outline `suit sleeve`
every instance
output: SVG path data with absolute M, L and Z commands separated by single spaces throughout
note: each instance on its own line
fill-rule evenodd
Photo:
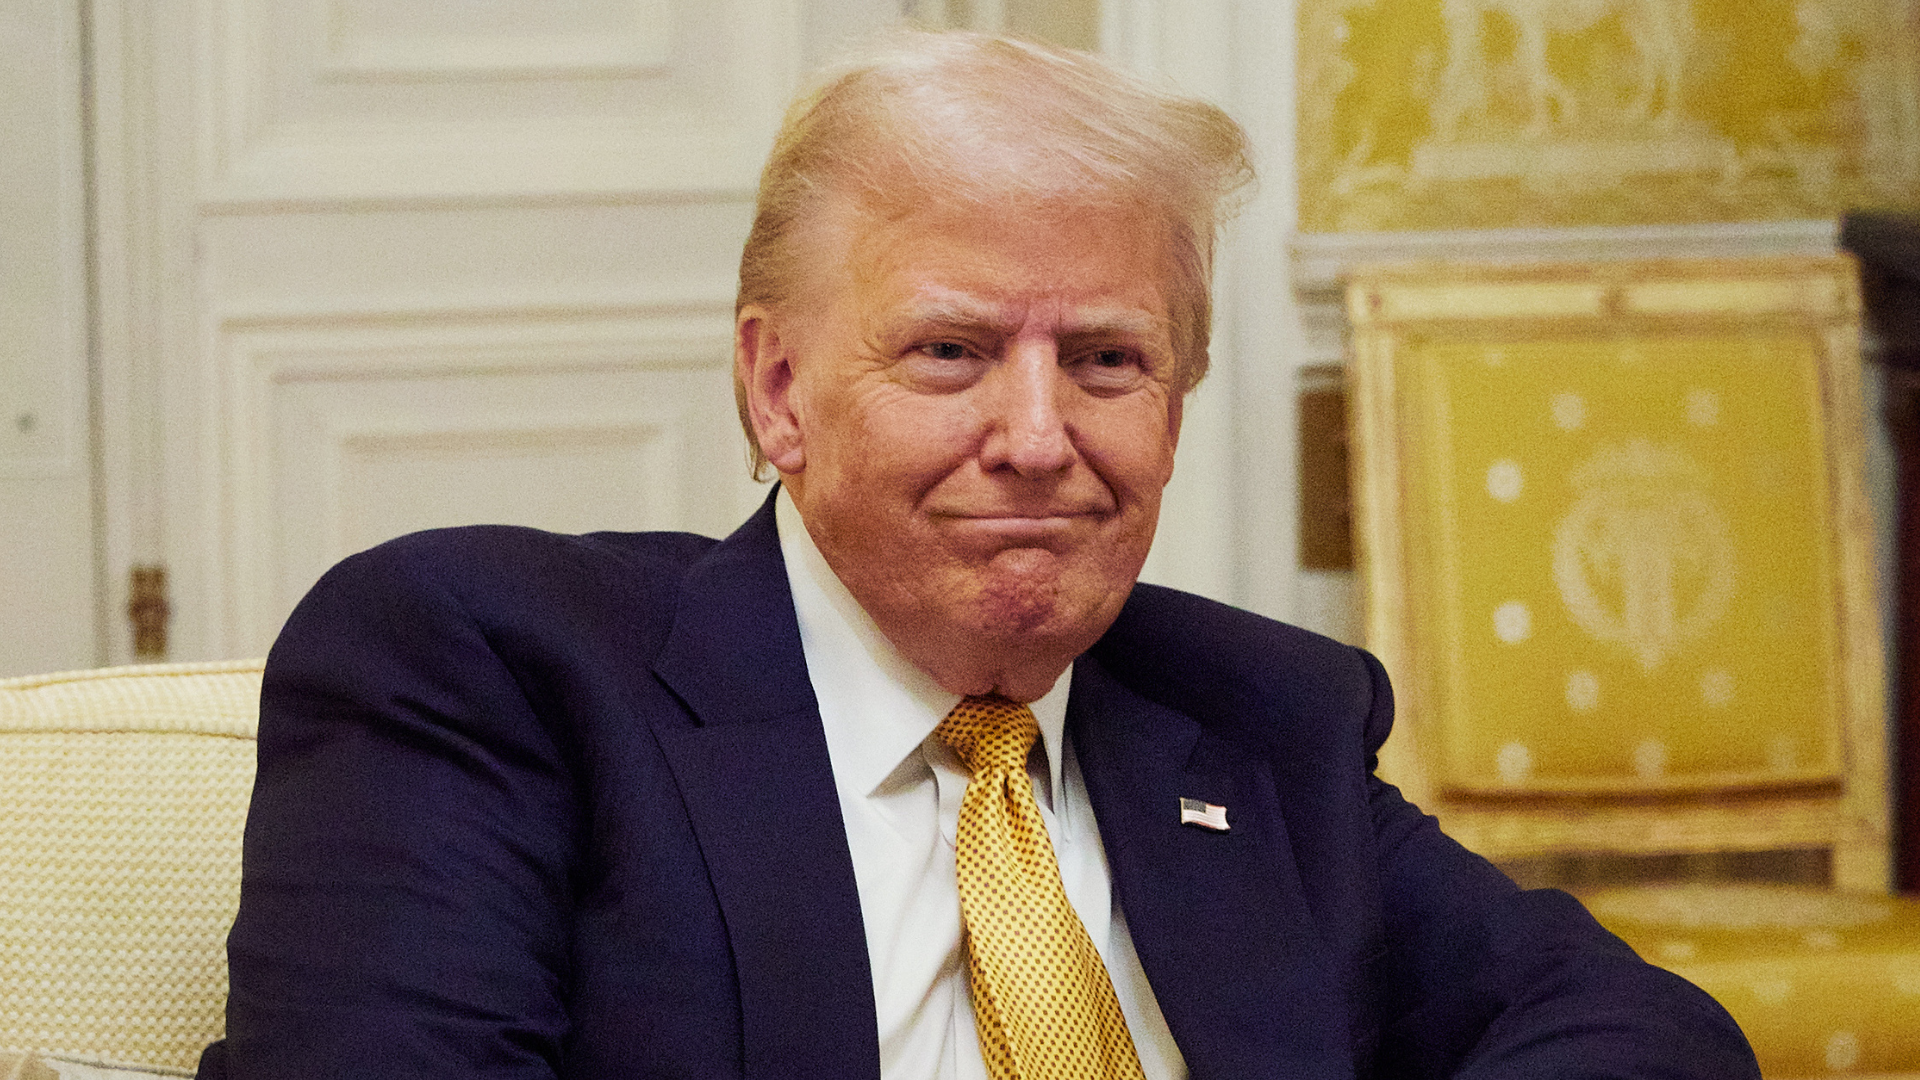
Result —
M 1705 993 L 1674 974 L 1645 963 L 1624 943 L 1600 926 L 1574 898 L 1557 890 L 1521 890 L 1491 865 L 1442 834 L 1434 820 L 1406 801 L 1395 788 L 1372 776 L 1370 790 L 1395 995 L 1389 1005 L 1376 1076 L 1473 1080 L 1734 1080 L 1759 1076 L 1751 1050 L 1731 1018 Z M 1391 726 L 1391 692 L 1378 661 L 1365 657 L 1375 689 L 1366 742 L 1376 752 Z
M 567 1024 L 562 994 L 567 981 L 570 878 L 575 871 L 579 814 L 561 737 L 543 724 L 518 673 L 497 649 L 496 633 L 468 611 L 439 548 L 402 540 L 345 562 L 324 578 L 294 613 L 270 656 L 263 688 L 258 777 L 246 833 L 241 904 L 230 942 L 227 1071 L 235 1080 L 355 1077 L 554 1077 Z

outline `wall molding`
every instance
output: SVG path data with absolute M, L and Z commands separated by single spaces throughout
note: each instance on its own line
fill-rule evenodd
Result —
M 675 30 L 671 0 L 624 0 L 624 25 L 616 29 L 600 27 L 542 32 L 438 32 L 377 33 L 355 32 L 352 13 L 338 0 L 325 4 L 329 29 L 326 50 L 318 70 L 321 78 L 358 81 L 464 78 L 640 77 L 658 73 L 670 62 Z
M 1838 246 L 1838 222 L 1830 219 L 1654 226 L 1362 233 L 1297 233 L 1289 242 L 1295 289 L 1303 293 L 1338 289 L 1346 273 L 1364 264 L 1440 259 L 1495 262 L 1562 262 L 1703 257 L 1831 254 Z
M 222 155 L 222 168 L 201 194 L 212 211 L 373 204 L 555 203 L 572 198 L 595 200 L 630 195 L 662 196 L 700 193 L 732 198 L 750 194 L 772 130 L 766 124 L 708 116 L 649 120 L 606 118 L 476 124 L 392 125 L 381 131 L 359 122 L 277 123 Z
M 483 35 L 408 35 L 343 39 L 326 5 L 293 6 L 265 0 L 200 0 L 200 37 L 211 46 L 199 112 L 200 202 L 208 208 L 378 202 L 603 198 L 629 193 L 748 192 L 800 69 L 803 47 L 801 0 L 680 0 L 665 34 L 643 25 L 626 37 L 559 31 L 532 39 L 532 51 Z M 661 4 L 636 0 L 636 11 Z
M 293 304 L 230 306 L 219 315 L 219 324 L 224 332 L 392 327 L 431 333 L 434 328 L 448 328 L 568 322 L 582 326 L 613 325 L 634 321 L 657 325 L 664 319 L 685 319 L 710 334 L 724 324 L 724 336 L 731 338 L 736 284 L 731 280 L 643 293 L 627 290 L 597 295 L 580 291 L 542 297 L 515 291 L 489 295 L 361 305 L 307 305 Z
M 305 384 L 334 384 L 346 389 L 408 380 L 464 377 L 499 378 L 617 373 L 725 372 L 731 365 L 733 327 L 730 304 L 726 310 L 693 315 L 602 311 L 596 318 L 516 319 L 499 310 L 445 313 L 428 322 L 389 317 L 372 320 L 345 312 L 329 323 L 308 312 L 300 321 L 271 323 L 223 320 L 213 351 L 223 375 L 220 392 L 203 403 L 201 424 L 219 433 L 220 534 L 227 573 L 209 583 L 210 601 L 232 638 L 219 644 L 228 651 L 264 648 L 283 618 L 282 578 L 286 571 L 278 544 L 276 411 L 283 395 Z M 574 414 L 579 429 L 657 427 L 683 429 L 692 419 L 642 403 L 583 409 Z M 485 412 L 435 423 L 435 432 L 550 430 L 562 421 L 559 413 L 535 409 L 517 418 Z M 342 426 L 331 441 L 374 434 L 421 434 L 425 431 L 359 424 Z M 331 445 L 321 473 L 337 477 L 339 448 Z M 338 523 L 340 507 L 332 506 L 328 522 Z
M 504 453 L 623 451 L 640 460 L 624 472 L 631 478 L 632 503 L 656 510 L 637 525 L 647 528 L 668 528 L 674 525 L 658 508 L 680 502 L 684 488 L 680 453 L 691 418 L 685 410 L 626 404 L 584 415 L 578 410 L 487 410 L 450 418 L 371 421 L 364 417 L 334 418 L 324 425 L 315 477 L 321 492 L 316 502 L 324 508 L 312 532 L 325 543 L 320 558 L 302 566 L 298 553 L 281 548 L 277 577 L 307 580 L 335 561 L 367 545 L 355 528 L 355 504 L 378 490 L 378 484 L 354 483 L 353 473 L 413 459 L 499 456 Z M 607 521 L 594 528 L 621 527 Z
M 92 0 L 86 5 L 90 76 L 91 175 L 97 463 L 105 663 L 127 663 L 134 659 L 127 609 L 129 568 L 137 564 L 167 565 L 173 602 L 171 657 L 222 657 L 214 617 L 198 600 L 202 583 L 219 576 L 220 554 L 195 534 L 203 520 L 175 520 L 172 508 L 202 503 L 205 441 L 182 429 L 176 418 L 198 415 L 202 368 L 195 363 L 199 328 L 195 289 L 192 197 L 195 175 L 194 98 L 178 64 L 165 59 L 195 54 L 193 10 L 185 5 L 126 4 Z

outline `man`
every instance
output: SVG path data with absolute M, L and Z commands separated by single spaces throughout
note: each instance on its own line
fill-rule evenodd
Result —
M 1754 1076 L 1751 1054 L 1725 1014 L 1690 985 L 1642 963 L 1561 893 L 1523 893 L 1369 774 L 1391 719 L 1385 674 L 1362 652 L 1191 596 L 1135 584 L 1173 465 L 1183 398 L 1204 372 L 1215 208 L 1247 175 L 1243 137 L 1219 110 L 1143 87 L 1089 57 L 969 35 L 914 35 L 830 80 L 791 111 L 767 170 L 743 266 L 736 353 L 739 402 L 756 453 L 782 480 L 766 507 L 725 542 L 665 534 L 566 537 L 501 527 L 418 534 L 346 561 L 293 615 L 269 662 L 241 909 L 230 943 L 229 1035 L 201 1072 L 239 1077 L 1421 1077 Z

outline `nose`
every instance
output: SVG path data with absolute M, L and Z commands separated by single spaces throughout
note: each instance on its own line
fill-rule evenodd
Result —
M 1075 451 L 1061 408 L 1061 396 L 1070 381 L 1059 365 L 1056 345 L 1049 339 L 1016 339 L 989 381 L 995 384 L 989 405 L 992 426 L 983 452 L 987 468 L 1008 467 L 1023 477 L 1037 478 L 1060 472 L 1071 464 Z

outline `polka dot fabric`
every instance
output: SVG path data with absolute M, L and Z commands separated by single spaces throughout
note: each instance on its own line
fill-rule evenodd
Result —
M 1052 847 L 1034 797 L 1026 763 L 1038 729 L 1028 706 L 993 697 L 969 697 L 961 701 L 935 731 L 974 773 L 962 799 L 957 836 L 957 876 L 969 956 L 970 987 L 983 1054 L 994 1080 L 1083 1080 L 1087 1078 L 1142 1078 L 1142 1071 L 1105 967 L 1065 895 Z

